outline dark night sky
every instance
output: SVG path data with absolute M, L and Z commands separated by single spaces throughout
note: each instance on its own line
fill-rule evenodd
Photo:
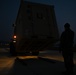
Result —
M 25 0 L 28 1 L 40 3 L 49 4 L 50 5 L 54 5 L 55 9 L 55 11 L 58 27 L 60 35 L 63 30 L 63 27 L 66 22 L 69 22 L 71 24 L 71 28 L 75 33 L 75 43 L 76 41 L 76 28 L 75 30 L 76 26 L 76 20 L 75 22 L 76 18 L 76 0 Z M 12 25 L 15 21 L 19 7 L 20 3 L 20 0 L 0 0 L 0 40 L 10 40 L 11 36 L 13 32 L 13 28 Z

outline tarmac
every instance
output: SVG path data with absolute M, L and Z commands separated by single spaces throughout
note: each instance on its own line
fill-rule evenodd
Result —
M 41 51 L 38 56 L 29 55 L 21 56 L 10 56 L 10 52 L 9 54 L 8 49 L 7 50 L 5 49 L 0 49 L 0 75 L 63 75 L 62 72 L 63 71 L 65 70 L 63 58 L 61 54 L 57 51 L 49 50 L 45 51 Z M 76 53 L 74 53 L 74 65 L 75 63 L 74 70 L 74 74 L 72 75 L 76 75 Z

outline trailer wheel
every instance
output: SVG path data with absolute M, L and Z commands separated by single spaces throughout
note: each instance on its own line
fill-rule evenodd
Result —
M 38 55 L 39 53 L 39 51 L 35 52 L 32 52 L 32 55 Z

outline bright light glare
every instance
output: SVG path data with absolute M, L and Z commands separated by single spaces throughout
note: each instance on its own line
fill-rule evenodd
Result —
M 15 40 L 16 39 L 16 35 L 14 35 Z

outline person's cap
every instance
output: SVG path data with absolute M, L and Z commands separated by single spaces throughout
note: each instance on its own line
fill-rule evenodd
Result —
M 70 25 L 69 22 L 68 24 L 67 22 L 64 26 L 64 27 L 68 27 L 69 29 Z

